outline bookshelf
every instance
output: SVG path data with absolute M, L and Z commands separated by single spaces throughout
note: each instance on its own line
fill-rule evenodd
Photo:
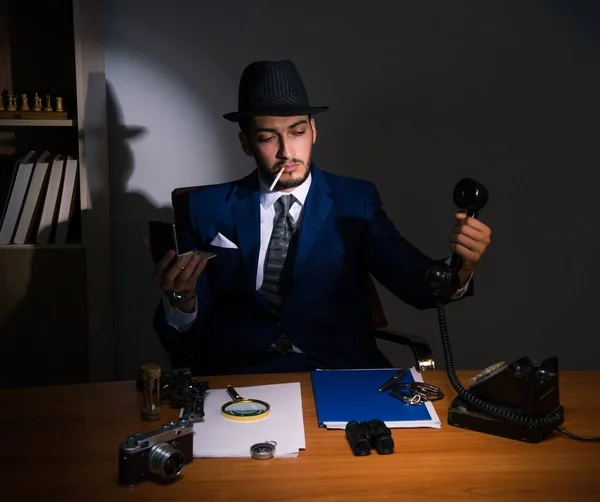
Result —
M 33 126 L 46 127 L 72 127 L 74 124 L 72 120 L 58 120 L 46 119 L 42 120 L 32 119 L 0 119 L 0 127 L 4 126 L 21 127 L 29 127 Z
M 30 151 L 49 151 L 78 159 L 78 186 L 74 215 L 68 225 L 68 239 L 64 242 L 39 243 L 36 232 L 29 232 L 27 241 L 21 244 L 0 244 L 0 375 L 0 388 L 38 386 L 111 380 L 114 376 L 114 350 L 110 261 L 110 227 L 103 35 L 103 4 L 95 0 L 59 0 L 47 4 L 31 1 L 0 0 L 0 88 L 15 96 L 19 108 L 22 94 L 27 94 L 29 107 L 33 108 L 36 92 L 45 106 L 48 95 L 55 112 L 60 96 L 65 114 L 43 115 L 44 111 L 7 113 L 7 100 L 3 98 L 4 110 L 0 110 L 0 169 L 12 169 L 16 160 Z M 4 209 L 6 201 L 0 199 L 0 207 Z

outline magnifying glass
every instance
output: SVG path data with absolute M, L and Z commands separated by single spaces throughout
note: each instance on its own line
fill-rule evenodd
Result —
M 267 417 L 270 413 L 270 405 L 263 401 L 255 399 L 250 399 L 242 398 L 232 386 L 227 386 L 227 391 L 232 400 L 224 404 L 221 408 L 221 415 L 226 419 L 239 422 L 251 422 L 261 420 Z

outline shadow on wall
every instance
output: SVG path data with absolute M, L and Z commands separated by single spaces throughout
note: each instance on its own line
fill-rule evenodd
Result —
M 128 191 L 127 185 L 135 168 L 131 142 L 145 139 L 149 132 L 145 127 L 128 126 L 123 123 L 120 105 L 111 84 L 107 81 L 107 114 L 111 209 L 111 255 L 115 301 L 114 308 L 116 339 L 116 379 L 131 377 L 140 365 L 149 362 L 167 365 L 168 361 L 153 330 L 152 323 L 153 312 L 160 298 L 160 291 L 153 281 L 153 265 L 150 255 L 140 240 L 147 232 L 149 220 L 173 220 L 172 206 L 157 207 L 142 193 Z M 134 327 L 135 333 L 122 333 L 118 325 Z

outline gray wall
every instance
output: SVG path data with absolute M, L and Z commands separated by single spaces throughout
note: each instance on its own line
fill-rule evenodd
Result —
M 540 359 L 557 354 L 562 369 L 600 369 L 595 305 L 598 297 L 594 265 L 600 252 L 596 223 L 600 210 L 597 144 L 600 82 L 599 37 L 591 30 L 598 20 L 597 13 L 560 6 L 528 1 L 462 2 L 372 2 L 355 8 L 336 2 L 202 2 L 180 0 L 164 3 L 133 0 L 107 0 L 107 78 L 109 82 L 114 266 L 119 379 L 132 377 L 138 365 L 149 360 L 162 362 L 163 353 L 152 330 L 151 316 L 160 293 L 152 282 L 152 264 L 140 241 L 149 218 L 170 218 L 170 192 L 173 187 L 226 181 L 245 174 L 254 167 L 238 146 L 236 125 L 225 121 L 220 115 L 236 108 L 238 79 L 245 64 L 258 59 L 292 59 L 299 67 L 314 105 L 329 104 L 332 110 L 317 118 L 318 136 L 315 157 L 320 168 L 372 180 L 378 185 L 386 209 L 403 234 L 427 253 L 438 258 L 448 253 L 448 237 L 455 220 L 451 192 L 460 177 L 473 176 L 488 186 L 491 200 L 480 216 L 493 229 L 493 242 L 476 275 L 476 296 L 447 308 L 456 366 L 476 369 L 525 355 Z M 435 311 L 418 312 L 380 290 L 391 326 L 427 336 L 441 364 L 441 351 Z M 382 347 L 400 364 L 405 362 L 398 348 L 385 343 Z

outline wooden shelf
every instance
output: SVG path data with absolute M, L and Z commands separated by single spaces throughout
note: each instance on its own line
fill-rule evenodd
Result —
M 104 30 L 102 2 L 95 0 L 60 0 L 39 4 L 32 1 L 17 2 L 0 0 L 0 88 L 14 92 L 18 101 L 25 92 L 32 107 L 36 91 L 44 102 L 47 95 L 53 96 L 52 105 L 56 110 L 55 97 L 62 96 L 64 109 L 60 112 L 0 111 L 0 151 L 6 164 L 15 162 L 8 155 L 23 155 L 30 150 L 58 152 L 76 157 L 79 165 L 79 202 L 72 208 L 80 214 L 66 244 L 0 244 L 0 329 L 3 359 L 0 365 L 0 387 L 46 385 L 95 381 L 109 381 L 114 378 L 115 350 L 110 254 L 110 206 L 107 144 Z M 31 47 L 57 57 L 42 57 L 30 62 Z M 104 188 L 100 191 L 89 190 L 88 178 Z
M 84 248 L 84 244 L 78 244 L 74 243 L 74 244 L 18 244 L 0 244 L 0 250 L 8 250 L 31 249 L 71 249 Z
M 59 127 L 61 126 L 66 127 L 71 127 L 75 124 L 73 120 L 65 119 L 60 119 L 56 120 L 52 119 L 0 119 L 0 126 L 30 126 L 28 127 L 36 126 Z

